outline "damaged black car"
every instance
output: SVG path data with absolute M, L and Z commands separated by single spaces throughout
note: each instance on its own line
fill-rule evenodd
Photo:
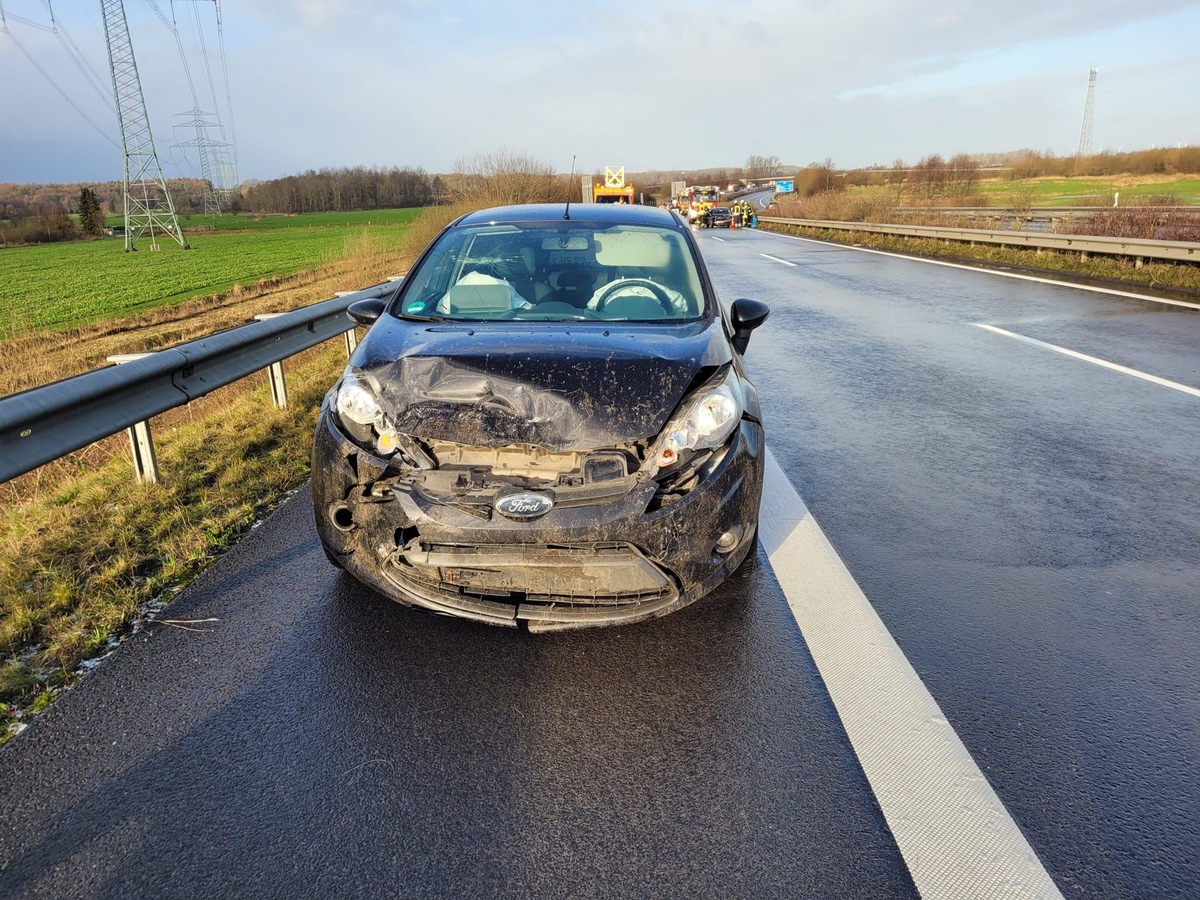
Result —
M 330 561 L 389 598 L 430 611 L 538 631 L 632 622 L 667 614 L 707 594 L 728 577 L 754 548 L 763 475 L 764 439 L 758 397 L 741 364 L 751 332 L 767 318 L 767 305 L 743 298 L 721 307 L 689 228 L 673 213 L 645 206 L 556 204 L 507 207 L 471 213 L 453 222 L 429 245 L 391 296 L 356 302 L 349 315 L 369 329 L 321 408 L 315 439 L 312 482 L 317 531 Z

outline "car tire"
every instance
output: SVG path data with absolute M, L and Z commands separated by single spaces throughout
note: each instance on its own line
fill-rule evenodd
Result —
M 734 571 L 744 576 L 748 575 L 757 562 L 759 529 L 756 521 L 753 533 L 749 543 L 749 547 L 745 556 Z

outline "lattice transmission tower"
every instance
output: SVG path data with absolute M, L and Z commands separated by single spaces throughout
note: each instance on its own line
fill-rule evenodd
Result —
M 152 249 L 157 249 L 155 231 L 169 236 L 186 249 L 188 245 L 180 227 L 155 149 L 122 0 L 101 0 L 109 59 L 124 154 L 124 195 L 125 251 L 136 250 L 135 241 L 144 233 L 149 233 Z
M 1089 80 L 1078 147 L 1076 155 L 1076 162 L 1089 157 L 1092 151 L 1093 123 L 1095 92 L 1098 70 L 1095 66 L 1089 70 Z
M 220 128 L 220 123 L 212 121 L 205 117 L 212 115 L 196 108 L 180 116 L 191 116 L 190 120 L 175 127 L 195 130 L 195 139 L 174 143 L 172 147 L 195 148 L 198 153 L 204 187 L 204 217 L 220 216 L 230 190 L 226 187 L 227 165 L 224 160 L 224 153 L 231 145 L 212 139 L 208 134 L 209 129 Z

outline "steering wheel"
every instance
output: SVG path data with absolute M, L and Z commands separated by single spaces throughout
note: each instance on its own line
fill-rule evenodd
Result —
M 596 312 L 602 311 L 610 300 L 626 292 L 627 289 L 636 287 L 648 290 L 652 296 L 664 309 L 671 316 L 675 316 L 677 312 L 668 294 L 664 288 L 650 279 L 642 278 L 629 278 L 616 280 L 602 288 L 595 297 Z

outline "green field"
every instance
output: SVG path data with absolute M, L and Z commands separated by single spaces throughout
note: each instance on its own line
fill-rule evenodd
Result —
M 125 253 L 120 238 L 0 249 L 0 336 L 12 336 L 30 331 L 64 329 L 217 292 L 315 268 L 342 256 L 367 233 L 372 243 L 391 250 L 397 246 L 408 224 L 420 210 L 396 210 L 353 213 L 263 217 L 250 224 L 242 219 L 236 232 L 224 229 L 243 217 L 223 216 L 222 230 L 188 234 L 189 251 L 161 239 L 159 252 L 150 251 L 148 239 L 138 240 L 139 252 Z
M 1119 192 L 1121 199 L 1145 201 L 1153 197 L 1173 196 L 1180 205 L 1200 205 L 1200 178 L 1182 178 L 1173 180 L 1130 184 L 1127 179 L 1079 177 L 1075 178 L 1038 178 L 1013 181 L 998 179 L 983 180 L 979 184 L 979 191 L 1000 206 L 1025 196 L 1038 206 L 1067 206 L 1089 201 L 1104 200 L 1104 205 L 1110 205 L 1114 192 Z
M 218 217 L 206 217 L 199 215 L 181 218 L 180 222 L 185 232 L 214 230 L 218 231 L 295 229 L 310 228 L 355 227 L 381 225 L 408 225 L 422 210 L 418 208 L 405 209 L 318 213 L 295 215 L 271 214 L 224 214 Z M 121 220 L 110 218 L 109 224 L 121 224 Z

